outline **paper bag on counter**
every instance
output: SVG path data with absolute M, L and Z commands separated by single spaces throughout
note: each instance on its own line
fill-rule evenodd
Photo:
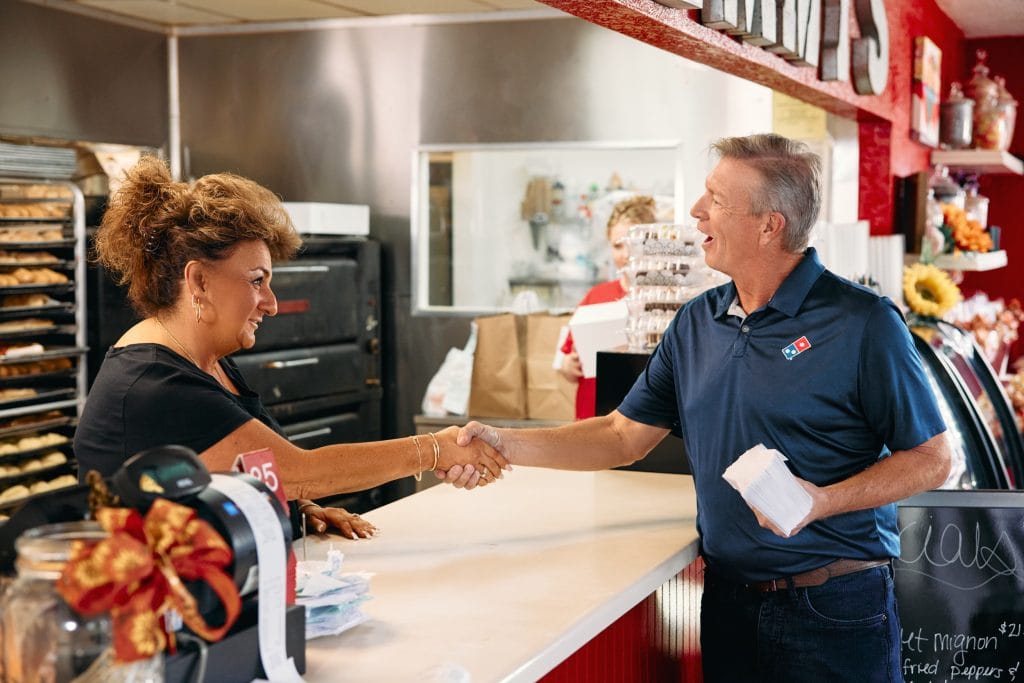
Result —
M 526 364 L 527 386 L 527 416 L 531 419 L 572 421 L 575 416 L 575 401 L 577 382 L 568 380 L 553 367 L 552 360 L 558 350 L 560 333 L 567 324 L 570 315 L 557 316 L 546 314 L 527 315 L 527 347 Z
M 493 417 L 520 419 L 527 417 L 526 373 L 524 360 L 526 345 L 526 325 L 525 316 L 503 314 L 476 318 L 477 330 L 477 344 L 474 356 L 468 415 L 475 417 Z

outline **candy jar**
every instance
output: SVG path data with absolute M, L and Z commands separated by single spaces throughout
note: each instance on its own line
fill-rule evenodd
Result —
M 1000 128 L 999 101 L 999 86 L 996 81 L 989 77 L 989 69 L 985 63 L 988 54 L 983 50 L 977 50 L 976 55 L 978 60 L 973 69 L 973 76 L 967 84 L 966 94 L 975 102 L 973 117 L 973 147 L 983 149 L 997 149 L 1001 138 Z
M 976 220 L 983 228 L 987 228 L 987 222 L 989 201 L 988 197 L 980 194 L 978 182 L 976 177 L 971 177 L 965 184 L 965 201 L 964 210 L 968 219 Z
M 965 149 L 971 146 L 973 138 L 973 122 L 974 100 L 965 97 L 960 82 L 953 82 L 950 86 L 949 98 L 940 105 L 940 146 L 947 149 Z
M 936 201 L 941 204 L 951 204 L 961 209 L 964 209 L 965 194 L 963 189 L 949 177 L 949 171 L 947 167 L 943 165 L 937 165 L 934 170 L 928 182 L 929 191 L 932 192 Z
M 1015 123 L 1017 112 L 1017 102 L 1013 96 L 1007 90 L 1005 84 L 1005 79 L 998 75 L 995 79 L 999 89 L 997 105 L 998 116 L 1000 120 L 1001 124 L 1000 130 L 1002 135 L 997 148 L 1002 151 L 1008 150 L 1012 142 L 1015 127 Z

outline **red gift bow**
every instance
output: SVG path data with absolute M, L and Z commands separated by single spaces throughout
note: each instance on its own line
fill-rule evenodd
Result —
M 173 635 L 169 638 L 161 617 L 170 608 L 176 609 L 191 630 L 208 641 L 219 641 L 234 623 L 240 611 L 241 601 L 233 580 L 222 569 L 232 563 L 232 550 L 210 524 L 196 517 L 195 510 L 158 497 L 144 519 L 135 509 L 102 507 L 95 516 L 110 536 L 93 546 L 77 540 L 73 545 L 70 559 L 57 582 L 57 590 L 71 607 L 87 617 L 110 611 L 112 617 L 115 660 L 129 662 L 151 657 L 169 645 L 174 652 Z M 194 598 L 183 581 L 201 580 L 209 585 L 224 605 L 226 617 L 222 627 L 210 627 L 199 612 Z

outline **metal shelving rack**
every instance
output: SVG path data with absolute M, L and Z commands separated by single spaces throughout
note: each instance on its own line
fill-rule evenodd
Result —
M 0 176 L 0 206 L 44 204 L 66 208 L 61 216 L 0 216 L 0 250 L 19 256 L 32 252 L 47 252 L 57 259 L 36 261 L 19 258 L 0 258 L 0 272 L 11 273 L 17 268 L 48 268 L 68 276 L 68 283 L 34 282 L 0 287 L 0 323 L 27 322 L 24 330 L 8 324 L 1 331 L 0 388 L 21 387 L 33 389 L 37 395 L 0 400 L 0 516 L 23 502 L 26 497 L 4 498 L 4 492 L 20 484 L 26 487 L 76 472 L 71 445 L 73 430 L 84 406 L 87 388 L 86 345 L 86 242 L 84 197 L 77 185 L 68 181 Z M 40 466 L 41 457 L 58 450 L 67 457 L 64 463 Z M 37 342 L 44 343 L 42 351 L 11 354 L 8 348 Z M 9 297 L 19 295 L 45 295 L 47 302 L 11 303 Z M 54 188 L 53 196 L 19 196 L 22 187 L 37 189 Z M 40 230 L 40 239 L 19 240 L 11 236 L 12 229 L 22 230 L 26 236 Z M 42 231 L 60 230 L 60 237 L 42 236 Z M 70 361 L 66 367 L 61 358 Z M 35 467 L 27 467 L 33 459 Z

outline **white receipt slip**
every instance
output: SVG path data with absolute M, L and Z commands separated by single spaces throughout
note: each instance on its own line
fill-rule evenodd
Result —
M 723 478 L 738 491 L 745 501 L 764 515 L 788 535 L 798 523 L 804 519 L 811 509 L 812 500 L 806 490 L 801 486 L 785 464 L 786 458 L 779 451 L 767 448 L 762 444 L 757 444 L 743 454 L 724 471 Z

